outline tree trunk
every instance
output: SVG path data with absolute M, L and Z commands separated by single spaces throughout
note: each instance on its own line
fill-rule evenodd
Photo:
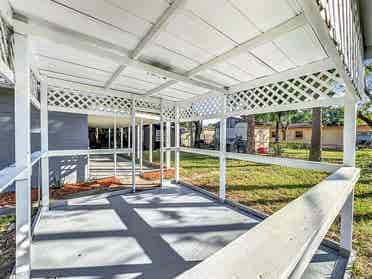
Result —
M 278 116 L 276 122 L 276 126 L 275 139 L 275 143 L 279 143 L 280 141 L 280 130 L 281 116 L 281 112 L 276 113 L 278 114 Z
M 200 126 L 202 126 L 200 121 L 196 121 L 194 122 L 195 126 L 195 146 L 199 148 L 200 148 L 200 142 L 202 127 Z
M 321 135 L 322 115 L 322 110 L 319 106 L 318 108 L 313 108 L 312 111 L 312 130 L 311 143 L 311 147 L 309 156 L 309 160 L 314 161 L 320 161 L 321 159 Z
M 246 153 L 253 154 L 255 153 L 255 115 L 246 115 L 248 116 L 243 116 L 243 119 L 246 121 L 247 125 L 246 136 L 247 140 L 246 147 Z

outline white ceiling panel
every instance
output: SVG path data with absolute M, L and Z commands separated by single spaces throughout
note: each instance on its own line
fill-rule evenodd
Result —
M 263 64 L 251 55 L 248 53 L 243 53 L 228 59 L 226 62 L 233 64 L 238 67 L 247 72 L 254 78 L 256 78 L 269 75 L 273 73 L 273 71 L 268 68 Z
M 41 38 L 35 37 L 32 41 L 32 49 L 34 54 L 36 55 L 40 54 L 41 55 L 55 58 L 61 60 L 69 61 L 78 64 L 83 62 L 85 66 L 98 69 L 109 72 L 114 72 L 119 64 L 95 55 L 82 51 L 62 45 L 56 44 L 47 40 Z
M 45 74 L 49 79 L 55 79 L 73 82 L 90 85 L 94 86 L 98 86 L 102 87 L 104 85 L 104 81 L 97 80 L 84 78 L 74 76 L 70 75 L 53 72 L 47 71 L 40 71 L 41 74 Z
M 265 31 L 286 21 L 295 15 L 295 13 L 291 6 L 288 4 L 287 0 L 255 0 L 251 1 L 245 0 L 230 0 L 232 4 L 233 4 L 255 24 L 261 31 Z
M 189 84 L 181 82 L 179 82 L 169 88 L 173 88 L 177 90 L 181 90 L 189 92 L 196 95 L 204 94 L 210 91 L 207 89 L 199 87 Z
M 146 91 L 154 88 L 157 87 L 157 84 L 156 84 L 141 80 L 141 79 L 129 77 L 128 76 L 120 75 L 116 81 L 115 84 L 120 84 L 128 86 L 132 88 L 136 88 L 143 91 Z
M 309 26 L 304 26 L 286 34 L 274 40 L 275 44 L 288 56 L 292 58 L 290 59 L 298 66 L 304 65 L 328 57 L 324 51 L 315 35 Z
M 251 52 L 256 56 L 269 65 L 277 71 L 284 71 L 291 68 L 295 67 L 295 64 L 277 47 L 271 42 L 266 44 L 265 44 L 254 49 Z
M 87 16 L 55 3 L 56 2 L 41 0 L 11 0 L 11 4 L 16 11 L 28 17 L 36 17 L 41 18 L 47 21 L 81 33 L 98 38 L 128 49 L 133 49 L 140 39 L 127 32 L 124 32 L 115 27 L 108 25 L 96 20 L 92 19 Z
M 181 39 L 166 32 L 160 32 L 155 41 L 158 44 L 164 47 L 173 51 L 181 54 L 186 57 L 187 57 L 191 60 L 196 61 L 199 63 L 203 63 L 213 58 L 214 55 L 187 42 Z
M 181 55 L 159 46 L 153 44 L 148 47 L 144 49 L 142 53 L 144 58 L 147 60 L 169 66 L 174 69 L 172 70 L 181 72 L 190 70 L 199 64 L 194 61 Z
M 236 44 L 232 41 L 209 25 L 197 16 L 190 12 L 185 10 L 182 10 L 175 13 L 167 25 L 165 30 L 175 36 L 177 36 L 186 41 L 215 55 L 218 55 L 234 47 Z
M 144 36 L 149 29 L 151 28 L 152 24 L 144 19 L 137 17 L 130 13 L 122 9 L 118 9 L 116 5 L 113 5 L 108 2 L 101 0 L 55 0 L 55 1 L 73 9 L 79 11 L 84 14 L 95 18 L 103 22 L 114 26 L 120 29 L 134 34 L 135 36 L 140 37 Z
M 188 9 L 201 18 L 217 29 L 222 33 L 236 42 L 241 43 L 259 34 L 259 30 L 249 21 L 247 17 L 242 14 L 236 7 L 226 0 L 188 0 L 185 5 L 185 9 Z
M 236 66 L 232 64 L 224 62 L 225 63 L 220 63 L 213 66 L 213 68 L 219 71 L 220 72 L 225 73 L 237 80 L 242 81 L 247 81 L 253 79 L 253 76 L 247 72 Z
M 228 76 L 227 75 L 229 73 L 223 74 L 214 70 L 210 70 L 208 69 L 194 76 L 197 78 L 201 80 L 203 80 L 207 82 L 210 81 L 222 86 L 230 86 L 238 83 L 240 81 Z
M 148 72 L 145 71 L 137 68 L 131 67 L 126 67 L 122 73 L 122 75 L 129 77 L 135 78 L 151 83 L 158 86 L 170 80 L 169 79 L 163 76 L 160 76 L 156 74 Z
M 114 5 L 119 8 L 124 10 L 136 16 L 147 20 L 153 23 L 155 23 L 157 20 L 163 13 L 169 5 L 168 1 L 164 0 L 124 0 L 126 1 L 120 0 L 105 0 L 105 1 Z
M 84 65 L 75 64 L 62 61 L 39 56 L 37 59 L 37 62 L 40 70 L 47 70 L 55 72 L 63 73 L 68 75 L 72 75 L 78 77 L 84 78 L 104 81 L 108 80 L 111 75 L 111 73 L 83 66 Z

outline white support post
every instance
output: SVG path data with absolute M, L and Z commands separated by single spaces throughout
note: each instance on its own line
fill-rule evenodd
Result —
M 143 118 L 141 118 L 140 122 L 139 131 L 140 129 L 139 145 L 139 149 L 140 149 L 139 151 L 140 155 L 139 162 L 141 172 L 143 169 Z
M 136 127 L 135 108 L 135 100 L 133 97 L 132 106 L 131 124 L 132 128 L 132 167 L 132 191 L 135 192 L 136 190 L 136 154 L 135 137 L 136 133 L 135 132 Z
M 117 117 L 115 113 L 114 120 L 114 134 L 113 132 L 114 140 L 114 175 L 116 178 L 117 174 L 117 149 L 116 151 L 117 147 Z
M 140 159 L 140 125 L 137 125 L 137 139 L 136 143 L 137 147 L 137 159 Z
M 152 164 L 153 160 L 153 153 L 152 155 L 153 147 L 153 124 L 150 124 L 149 127 L 149 160 Z
M 26 166 L 27 170 L 21 178 L 17 179 L 16 184 L 16 264 L 15 268 L 16 278 L 30 278 L 31 264 L 31 252 L 30 248 L 31 244 L 31 185 L 30 181 L 31 169 L 30 130 L 30 69 L 29 42 L 27 36 L 16 33 L 14 36 L 15 46 L 15 77 L 16 81 L 15 86 L 15 161 L 17 166 L 22 167 Z
M 131 129 L 132 129 L 130 125 L 128 127 L 128 148 L 130 148 L 131 144 Z
M 226 149 L 226 121 L 225 114 L 226 98 L 227 97 L 223 96 L 223 100 L 222 107 L 223 105 L 222 113 L 220 121 L 220 156 L 219 154 L 220 167 L 219 192 L 219 199 L 222 201 L 226 200 L 225 199 L 226 185 L 226 155 L 225 157 Z
M 166 123 L 166 127 L 165 144 L 168 149 L 170 146 L 170 140 L 171 128 L 171 124 L 168 120 Z M 166 153 L 166 169 L 170 169 L 170 168 L 171 162 L 170 164 L 171 158 L 171 154 L 170 150 L 167 150 Z
M 343 162 L 345 166 L 355 167 L 356 143 L 356 134 L 357 106 L 356 101 L 349 97 L 345 97 L 344 118 L 343 143 Z M 352 191 L 347 199 L 341 212 L 341 247 L 351 252 L 352 248 L 352 241 L 353 211 L 354 191 Z
M 48 88 L 47 77 L 42 77 L 41 83 L 40 106 L 40 116 L 41 138 L 41 152 L 44 153 L 48 152 L 48 93 Z M 44 156 L 41 160 L 42 170 L 42 209 L 45 211 L 49 210 L 49 160 L 48 156 Z
M 123 149 L 124 148 L 123 145 L 123 128 L 120 128 L 120 148 Z
M 164 185 L 164 177 L 163 170 L 164 152 L 164 132 L 163 113 L 163 104 L 161 101 L 161 107 L 160 126 L 160 186 L 163 187 Z
M 180 149 L 179 151 L 180 145 L 180 132 L 179 113 L 179 105 L 177 105 L 176 108 L 176 112 L 175 131 L 175 145 L 176 149 L 175 154 L 175 179 L 176 183 L 179 183 L 180 177 L 180 169 L 179 171 L 180 165 Z
M 108 149 L 111 149 L 111 128 L 109 128 L 108 131 Z

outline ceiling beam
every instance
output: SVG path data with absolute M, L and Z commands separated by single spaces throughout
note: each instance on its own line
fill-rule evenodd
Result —
M 259 46 L 269 42 L 282 35 L 303 26 L 307 23 L 306 19 L 303 14 L 299 14 L 285 22 L 270 29 L 241 44 L 218 56 L 213 58 L 205 63 L 198 66 L 189 71 L 184 74 L 188 77 L 191 77 L 207 69 L 212 66 L 225 61 L 230 58 L 238 55 L 242 53 L 247 53 L 252 55 L 249 51 Z M 146 95 L 153 95 L 162 90 L 166 88 L 162 85 L 149 91 L 148 91 Z M 170 81 L 168 84 L 170 86 L 174 85 L 175 83 Z
M 179 9 L 185 2 L 185 0 L 174 0 L 164 12 L 154 25 L 150 29 L 146 34 L 140 41 L 134 49 L 130 54 L 130 58 L 136 60 L 140 57 L 141 53 L 150 42 L 153 39 L 163 30 L 167 22 L 177 9 Z M 105 89 L 111 88 L 110 87 L 125 69 L 129 64 L 121 64 L 117 69 L 110 78 L 105 84 Z
M 107 59 L 116 63 L 120 62 L 121 64 L 125 65 L 129 64 L 134 67 L 142 70 L 160 75 L 172 80 L 183 82 L 213 91 L 222 94 L 228 92 L 223 88 L 222 88 L 217 85 L 213 85 L 190 78 L 185 75 L 163 69 L 138 60 L 132 59 L 128 50 L 115 44 L 72 30 L 60 26 L 37 18 L 29 18 L 28 23 L 15 19 L 14 22 L 14 28 L 16 33 L 26 34 L 37 37 L 45 38 L 58 44 L 60 44 L 77 49 L 84 52 L 88 52 L 100 57 Z

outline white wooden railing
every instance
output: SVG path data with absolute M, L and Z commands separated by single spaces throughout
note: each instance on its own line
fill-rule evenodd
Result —
M 29 166 L 26 165 L 18 166 L 14 164 L 1 170 L 0 171 L 0 193 L 4 191 L 15 181 L 19 178 L 24 176 L 24 174 L 28 168 L 31 167 L 38 162 L 41 158 L 48 157 L 74 156 L 95 155 L 121 154 L 127 154 L 131 153 L 131 149 L 126 148 L 127 149 L 97 149 L 75 150 L 51 150 L 47 152 L 36 151 L 31 154 L 31 160 Z
M 351 167 L 342 167 L 310 190 L 253 228 L 201 263 L 177 277 L 179 279 L 205 278 L 214 278 L 226 279 L 235 278 L 300 278 L 311 260 L 333 222 L 342 209 L 349 197 L 353 192 L 353 188 L 359 177 L 359 169 Z
M 363 60 L 364 56 L 363 52 L 364 48 L 359 11 L 358 1 L 350 0 L 316 0 L 319 6 L 321 15 L 325 22 L 329 30 L 329 33 L 335 44 L 345 66 L 346 70 L 358 92 L 364 92 L 365 85 Z

